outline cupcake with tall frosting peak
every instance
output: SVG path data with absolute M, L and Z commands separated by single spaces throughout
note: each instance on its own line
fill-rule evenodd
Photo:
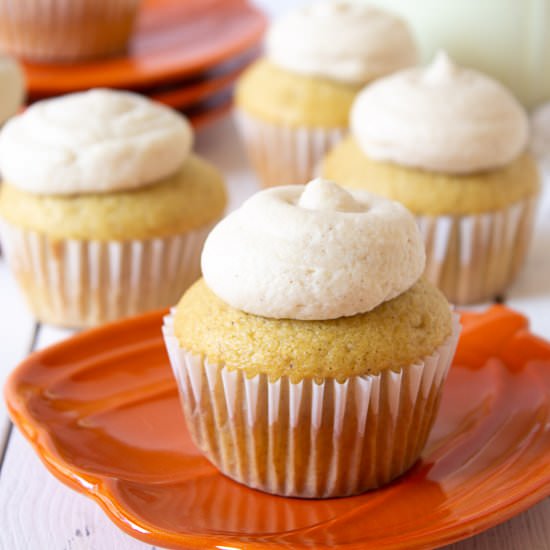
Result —
M 342 138 L 347 129 L 349 109 L 357 92 L 367 83 L 375 79 L 416 63 L 417 52 L 412 34 L 403 20 L 378 8 L 347 0 L 325 0 L 295 9 L 274 22 L 268 31 L 265 42 L 265 56 L 248 69 L 238 83 L 236 97 L 240 127 L 253 164 L 263 185 L 268 186 L 307 182 L 312 176 L 318 162 L 329 148 Z
M 321 170 L 326 177 L 336 178 L 347 187 L 365 189 L 401 202 L 417 215 L 427 246 L 427 277 L 441 287 L 451 302 L 468 303 L 492 298 L 502 293 L 514 278 L 523 262 L 532 228 L 534 206 L 539 188 L 539 179 L 535 161 L 527 150 L 529 127 L 525 111 L 509 91 L 497 81 L 476 71 L 456 65 L 445 52 L 440 52 L 430 66 L 401 71 L 365 87 L 357 96 L 350 114 L 351 135 L 326 155 Z
M 200 275 L 199 257 L 202 245 L 210 228 L 222 215 L 227 200 L 221 174 L 192 152 L 193 132 L 185 116 L 136 94 L 111 90 L 97 89 L 36 103 L 7 123 L 0 134 L 0 160 L 4 181 L 0 194 L 0 234 L 7 259 L 35 315 L 42 321 L 69 326 L 86 326 L 169 305 Z
M 315 180 L 305 185 L 277 187 L 256 194 L 211 230 L 202 253 L 203 277 L 185 293 L 172 314 L 165 319 L 164 335 L 190 433 L 203 454 L 226 475 L 253 488 L 281 495 L 316 498 L 350 495 L 381 486 L 407 470 L 418 459 L 436 415 L 441 389 L 456 346 L 459 325 L 442 293 L 422 278 L 425 258 L 423 243 L 413 216 L 401 205 L 365 191 L 348 191 L 328 180 Z
M 296 9 L 275 22 L 268 31 L 266 39 L 266 58 L 276 65 L 298 74 L 316 76 L 344 83 L 361 85 L 392 72 L 415 64 L 417 56 L 415 46 L 410 32 L 403 20 L 375 7 L 347 0 L 325 0 Z

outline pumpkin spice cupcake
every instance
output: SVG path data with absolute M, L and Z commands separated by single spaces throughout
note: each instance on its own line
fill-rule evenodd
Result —
M 347 187 L 367 190 L 401 202 L 416 215 L 427 246 L 427 278 L 443 290 L 450 301 L 463 304 L 490 299 L 503 292 L 517 274 L 524 260 L 532 231 L 535 205 L 539 190 L 539 177 L 535 161 L 527 149 L 528 121 L 522 106 L 503 86 L 481 73 L 457 66 L 442 52 L 428 68 L 407 70 L 385 78 L 367 87 L 358 95 L 351 112 L 352 134 L 325 157 L 321 171 L 324 176 L 337 179 Z
M 330 0 L 312 4 L 294 11 L 274 23 L 268 32 L 266 39 L 266 55 L 247 70 L 238 82 L 236 90 L 237 119 L 251 160 L 263 186 L 305 183 L 311 178 L 324 153 L 344 136 L 347 130 L 349 110 L 356 94 L 367 82 L 396 70 L 413 65 L 416 61 L 416 49 L 412 36 L 404 21 L 379 9 L 345 0 Z
M 203 277 L 185 293 L 174 312 L 165 319 L 164 335 L 190 433 L 203 454 L 226 475 L 253 488 L 281 495 L 315 498 L 351 495 L 384 485 L 410 468 L 419 457 L 435 417 L 443 383 L 454 352 L 458 334 L 458 322 L 441 292 L 420 277 L 424 268 L 424 248 L 413 217 L 403 206 L 363 191 L 347 192 L 330 181 L 316 180 L 305 186 L 278 187 L 258 193 L 216 226 L 206 241 L 202 257 Z
M 209 229 L 223 214 L 227 198 L 222 177 L 212 166 L 191 152 L 193 133 L 186 119 L 179 113 L 136 94 L 109 90 L 93 90 L 36 103 L 6 124 L 0 135 L 0 162 L 5 180 L 0 193 L 0 235 L 8 263 L 36 316 L 42 321 L 69 326 L 90 325 L 170 305 L 200 274 L 199 255 Z

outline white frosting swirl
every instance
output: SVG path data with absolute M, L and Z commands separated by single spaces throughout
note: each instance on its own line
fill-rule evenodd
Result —
M 155 182 L 176 172 L 184 162 L 192 148 L 193 132 L 185 117 L 169 108 L 134 93 L 102 89 L 98 89 L 34 103 L 22 114 L 10 120 L 0 134 L 0 164 L 5 180 L 21 189 L 40 194 L 62 194 L 95 193 L 135 188 Z
M 360 146 L 369 157 L 443 173 L 468 173 L 500 167 L 514 160 L 526 147 L 528 136 L 528 120 L 523 108 L 508 90 L 496 81 L 476 71 L 457 67 L 444 52 L 440 52 L 432 64 L 427 68 L 406 70 L 380 80 L 365 88 L 356 98 L 351 114 L 351 128 Z
M 363 191 L 346 191 L 333 182 L 317 179 L 304 186 L 295 185 L 268 189 L 256 194 L 216 226 L 207 238 L 202 255 L 202 268 L 204 279 L 213 292 L 231 306 L 249 313 L 266 317 L 311 320 L 332 319 L 366 312 L 408 290 L 422 274 L 425 261 L 424 245 L 413 216 L 400 204 Z
M 417 60 L 416 46 L 406 23 L 397 17 L 374 7 L 347 0 L 330 0 L 312 4 L 294 11 L 274 23 L 267 33 L 266 42 L 267 57 L 276 65 L 301 74 L 318 76 L 348 83 L 362 84 L 386 74 L 415 64 Z
M 13 58 L 5 56 L 0 56 L 0 124 L 6 121 L 9 117 L 13 116 L 22 105 L 25 97 L 25 84 L 23 72 L 20 66 Z

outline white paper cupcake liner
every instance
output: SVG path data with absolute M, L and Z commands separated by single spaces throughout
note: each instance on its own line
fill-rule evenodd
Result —
M 248 378 L 242 370 L 231 370 L 215 364 L 180 347 L 173 329 L 173 317 L 169 314 L 164 321 L 163 332 L 167 349 L 178 386 L 188 427 L 195 443 L 210 461 L 227 476 L 254 488 L 279 495 L 312 498 L 344 496 L 359 493 L 387 483 L 410 468 L 418 458 L 424 446 L 437 412 L 442 387 L 455 350 L 460 329 L 458 315 L 453 315 L 453 334 L 431 355 L 398 371 L 384 370 L 380 374 L 352 377 L 341 383 L 329 378 L 320 384 L 307 379 L 293 385 L 286 376 L 272 382 L 264 373 Z
M 427 261 L 425 275 L 434 284 L 440 288 L 452 303 L 467 304 L 492 299 L 504 292 L 517 275 L 524 261 L 532 234 L 537 197 L 531 197 L 500 211 L 464 216 L 418 216 L 417 220 L 426 244 Z
M 0 220 L 0 231 L 3 253 L 33 312 L 40 321 L 65 326 L 90 326 L 174 304 L 185 290 L 200 276 L 200 256 L 203 244 L 213 224 L 183 234 L 169 237 L 144 240 L 117 241 L 57 240 L 36 232 L 29 231 Z
M 131 33 L 140 0 L 0 0 L 0 49 L 21 57 L 45 61 L 67 61 L 119 53 L 125 49 Z
M 294 184 L 305 184 L 316 176 L 317 166 L 327 152 L 340 142 L 347 132 L 347 128 L 330 128 L 294 127 L 278 125 L 265 122 L 251 116 L 240 110 L 236 112 L 236 120 L 248 153 L 251 163 L 259 177 L 263 187 Z

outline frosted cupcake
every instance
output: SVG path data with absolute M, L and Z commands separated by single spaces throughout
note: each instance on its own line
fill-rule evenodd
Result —
M 0 49 L 30 60 L 43 62 L 62 61 L 72 61 L 123 53 L 129 40 L 137 13 L 139 0 L 22 0 L 18 1 L 0 0 Z
M 444 291 L 450 301 L 463 304 L 492 298 L 503 292 L 517 274 L 523 262 L 532 231 L 535 203 L 539 190 L 539 178 L 535 162 L 527 150 L 528 122 L 524 110 L 513 96 L 499 83 L 475 71 L 457 66 L 442 52 L 429 68 L 407 70 L 381 80 L 367 87 L 358 95 L 351 112 L 352 135 L 332 150 L 323 161 L 322 172 L 326 177 L 335 178 L 348 187 L 365 189 L 401 202 L 416 214 L 427 246 L 427 277 Z
M 222 216 L 227 199 L 221 175 L 211 165 L 192 153 L 193 132 L 186 119 L 179 113 L 136 94 L 106 90 L 94 90 L 36 103 L 7 123 L 0 135 L 0 163 L 5 181 L 0 192 L 0 233 L 7 260 L 35 315 L 42 321 L 69 326 L 91 325 L 172 304 L 200 274 L 199 256 L 205 238 L 212 225 Z
M 281 495 L 312 498 L 351 495 L 386 484 L 412 466 L 422 451 L 437 411 L 441 390 L 457 342 L 458 324 L 441 292 L 420 277 L 424 268 L 424 247 L 413 217 L 403 206 L 363 191 L 347 192 L 332 182 L 316 180 L 305 186 L 278 187 L 258 193 L 216 226 L 206 241 L 202 256 L 203 277 L 186 292 L 172 315 L 165 319 L 164 334 L 190 433 L 203 454 L 226 475 L 253 488 Z
M 416 60 L 416 47 L 406 24 L 400 19 L 376 8 L 344 0 L 330 0 L 297 9 L 273 24 L 267 35 L 265 56 L 248 69 L 238 83 L 236 91 L 237 118 L 251 160 L 263 186 L 305 183 L 312 177 L 317 164 L 327 150 L 341 139 L 347 130 L 349 110 L 356 94 L 364 84 L 383 75 L 414 64 Z

